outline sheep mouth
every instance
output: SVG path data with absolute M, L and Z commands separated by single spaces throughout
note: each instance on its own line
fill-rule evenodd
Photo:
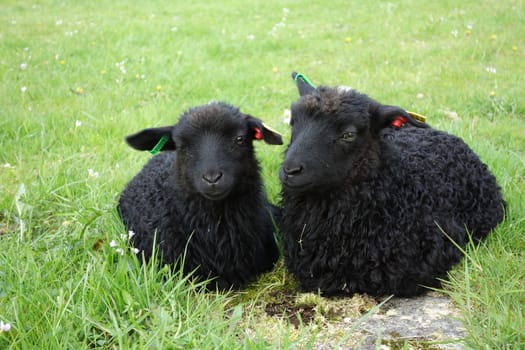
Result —
M 229 189 L 212 189 L 214 190 L 205 191 L 201 191 L 201 195 L 207 199 L 215 201 L 221 200 L 225 198 L 229 195 L 230 191 Z
M 313 186 L 313 183 L 311 182 L 299 183 L 294 183 L 290 181 L 284 180 L 286 181 L 282 181 L 283 186 L 287 189 L 295 191 L 303 191 L 308 189 Z

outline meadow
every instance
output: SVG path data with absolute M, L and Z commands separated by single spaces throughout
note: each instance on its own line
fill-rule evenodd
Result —
M 480 247 L 469 247 L 466 258 L 451 273 L 443 292 L 454 299 L 467 332 L 463 345 L 470 349 L 525 349 L 525 27 L 525 2 L 521 0 L 481 1 L 323 1 L 166 1 L 114 1 L 2 0 L 0 10 L 0 349 L 166 349 L 193 348 L 210 349 L 315 348 L 317 328 L 301 323 L 297 328 L 284 320 L 270 328 L 261 325 L 256 311 L 267 288 L 294 285 L 281 266 L 242 295 L 206 293 L 177 272 L 141 265 L 127 244 L 127 235 L 114 210 L 120 190 L 152 155 L 130 149 L 122 138 L 145 127 L 174 124 L 178 116 L 189 107 L 217 100 L 228 102 L 265 121 L 289 140 L 288 109 L 298 94 L 289 74 L 294 70 L 304 73 L 317 85 L 349 85 L 383 103 L 397 105 L 427 116 L 430 125 L 462 137 L 480 156 L 498 178 L 508 204 L 507 218 Z M 280 187 L 277 175 L 285 148 L 257 144 L 268 196 L 278 204 Z

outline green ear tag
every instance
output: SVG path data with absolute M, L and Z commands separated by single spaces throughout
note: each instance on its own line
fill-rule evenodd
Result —
M 152 155 L 158 154 L 162 149 L 169 139 L 169 137 L 165 135 L 163 136 L 162 136 L 158 142 L 154 147 L 153 149 L 149 151 Z
M 298 78 L 299 79 L 300 79 L 308 85 L 314 89 L 316 89 L 315 85 L 308 79 L 305 75 L 298 73 L 295 77 L 294 79 L 297 85 Z

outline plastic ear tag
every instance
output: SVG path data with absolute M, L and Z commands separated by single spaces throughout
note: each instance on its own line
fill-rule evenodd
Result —
M 315 85 L 304 75 L 300 73 L 297 73 L 294 79 L 297 85 L 299 79 L 301 80 L 306 84 L 310 86 L 311 88 L 316 89 Z
M 272 128 L 267 125 L 268 124 L 262 123 L 263 127 L 269 131 L 280 136 L 282 136 L 279 132 Z
M 263 135 L 260 129 L 256 127 L 253 128 L 255 132 L 254 137 L 254 138 L 258 140 L 262 140 L 263 139 Z
M 420 114 L 413 112 L 407 111 L 408 114 L 413 118 L 423 123 L 426 123 L 426 117 Z
M 152 155 L 159 153 L 167 142 L 169 138 L 169 137 L 165 135 L 163 136 L 162 136 L 158 142 L 154 147 L 153 149 L 149 151 Z
M 399 128 L 404 125 L 407 121 L 406 118 L 405 118 L 401 116 L 398 116 L 394 118 L 394 119 L 391 123 L 391 125 L 395 127 L 395 128 Z

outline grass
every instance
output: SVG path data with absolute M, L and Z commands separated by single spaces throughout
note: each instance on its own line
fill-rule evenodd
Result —
M 345 1 L 285 1 L 245 2 L 237 0 L 218 2 L 177 3 L 161 0 L 145 2 L 100 0 L 92 2 L 43 0 L 31 3 L 6 0 L 0 6 L 0 272 L 0 321 L 11 325 L 11 330 L 0 333 L 0 348 L 267 348 L 311 347 L 316 333 L 308 327 L 293 328 L 283 322 L 271 329 L 262 329 L 251 310 L 268 285 L 256 284 L 240 305 L 232 295 L 205 294 L 175 273 L 140 266 L 119 237 L 123 230 L 114 210 L 118 193 L 149 156 L 128 149 L 122 137 L 145 127 L 172 124 L 184 109 L 218 99 L 240 106 L 242 110 L 259 117 L 288 137 L 288 126 L 282 123 L 285 111 L 298 96 L 289 76 L 293 69 L 306 74 L 315 84 L 350 85 L 384 103 L 400 105 L 428 116 L 430 124 L 463 137 L 497 175 L 508 203 L 508 218 L 481 247 L 468 249 L 469 258 L 455 269 L 445 289 L 459 305 L 467 331 L 466 346 L 474 349 L 517 348 L 525 347 L 525 221 L 525 126 L 525 77 L 522 70 L 525 59 L 525 4 L 520 0 L 489 1 L 387 2 L 373 1 L 350 5 Z M 279 184 L 276 176 L 284 148 L 257 145 L 271 201 L 278 202 Z M 279 287 L 286 276 L 281 268 L 268 277 Z M 113 240 L 124 250 L 124 256 L 108 245 Z

